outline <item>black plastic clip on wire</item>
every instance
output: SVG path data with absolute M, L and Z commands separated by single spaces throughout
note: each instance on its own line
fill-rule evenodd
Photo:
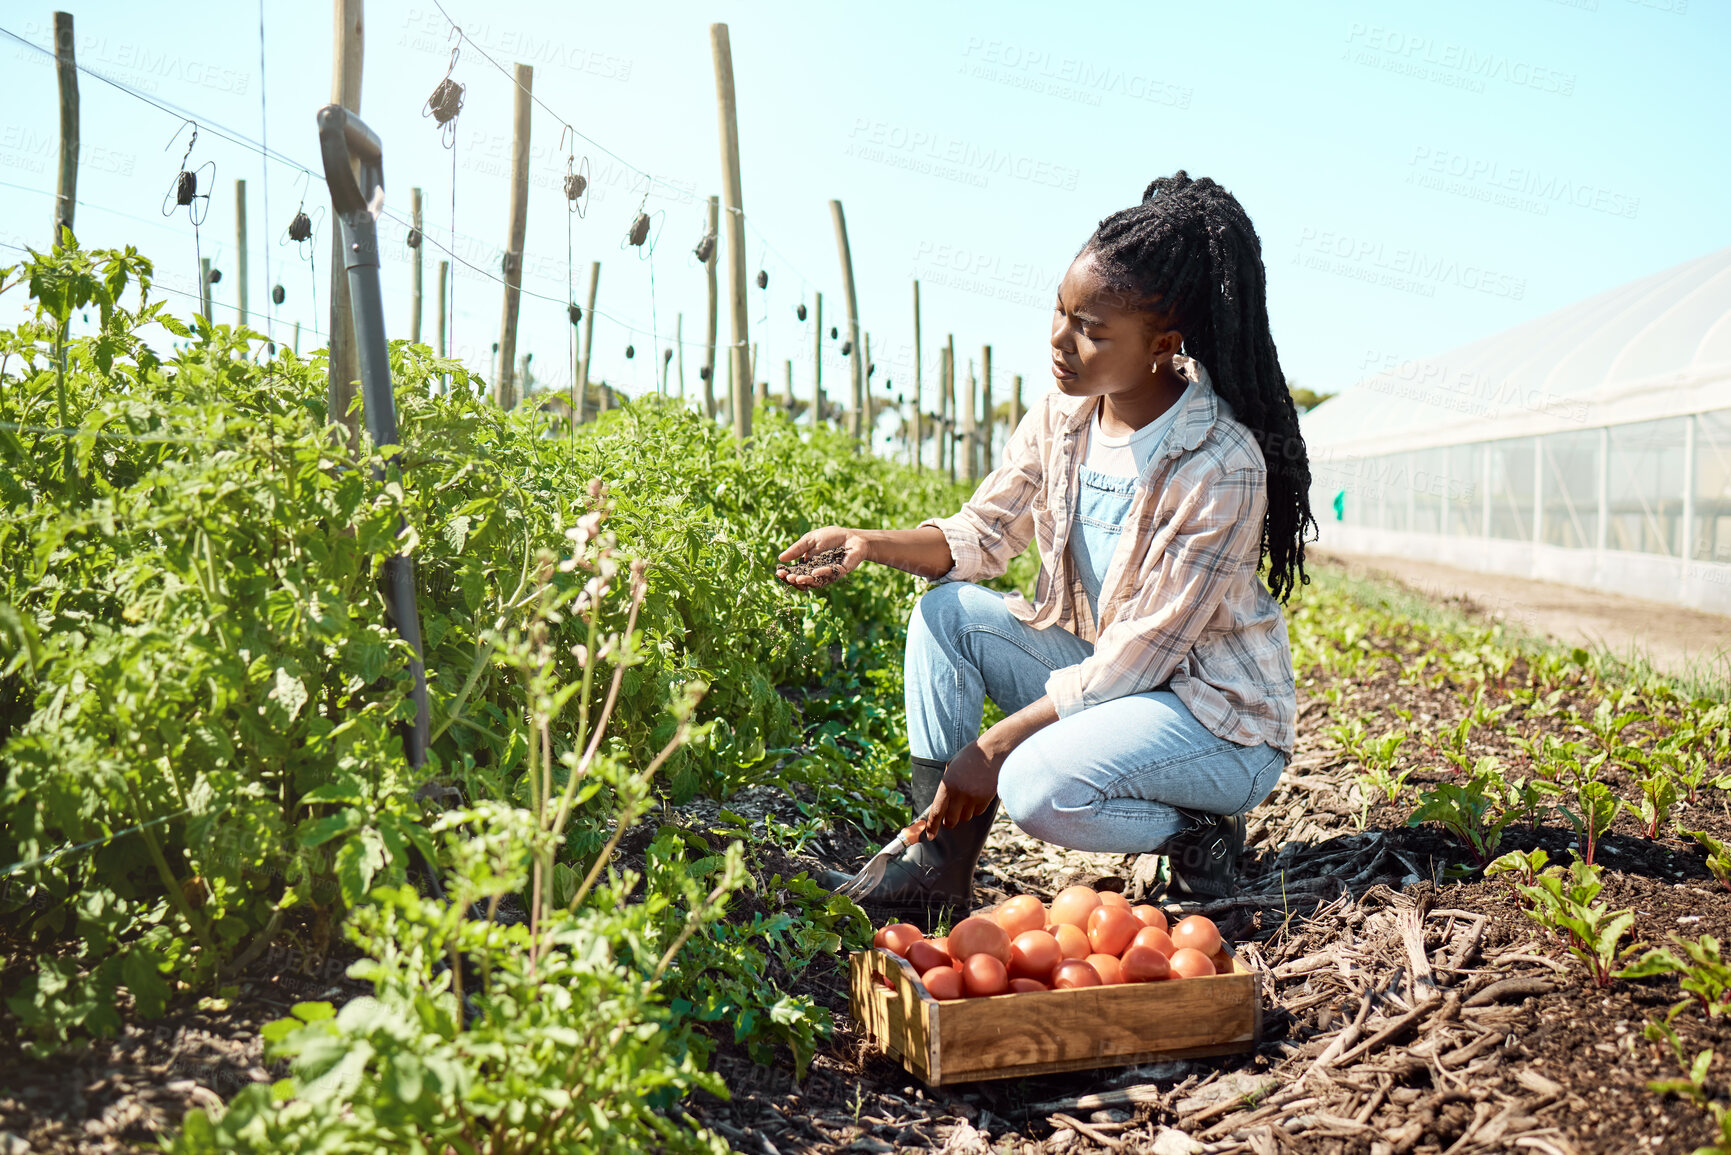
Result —
M 585 217 L 588 205 L 587 195 L 590 183 L 590 162 L 587 154 L 579 162 L 575 156 L 574 147 L 567 150 L 566 170 L 563 181 L 563 190 L 568 203 L 568 212 L 573 213 L 581 219 Z M 570 125 L 562 125 L 559 149 L 565 149 L 568 137 L 574 144 L 576 134 Z
M 191 127 L 191 135 L 173 181 L 162 205 L 162 216 L 171 216 L 178 207 L 185 206 L 195 228 L 201 224 L 208 212 L 210 192 L 199 193 L 199 174 L 208 168 L 210 172 L 204 183 L 207 188 L 214 185 L 216 166 L 212 160 L 190 170 L 187 166 L 199 135 L 197 123 L 187 119 L 164 147 L 166 152 L 187 128 Z
M 441 129 L 443 146 L 448 149 L 455 147 L 456 120 L 462 110 L 466 90 L 464 85 L 452 79 L 452 73 L 459 58 L 462 35 L 461 29 L 453 25 L 451 35 L 457 42 L 451 49 L 451 54 L 446 73 L 424 104 L 422 112 L 423 117 L 431 117 Z

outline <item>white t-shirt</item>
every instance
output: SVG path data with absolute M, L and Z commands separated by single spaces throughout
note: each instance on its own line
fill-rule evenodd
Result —
M 1101 405 L 1096 405 L 1091 425 L 1085 467 L 1098 473 L 1119 477 L 1138 477 L 1159 448 L 1195 386 L 1192 381 L 1181 396 L 1164 412 L 1146 425 L 1123 437 L 1110 437 L 1102 432 L 1100 420 Z

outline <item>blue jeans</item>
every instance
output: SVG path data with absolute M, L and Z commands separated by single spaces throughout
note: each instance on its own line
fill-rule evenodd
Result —
M 1085 852 L 1152 853 L 1177 833 L 1207 820 L 1204 816 L 1243 813 L 1271 793 L 1290 757 L 1266 745 L 1241 746 L 1203 728 L 1172 691 L 1154 690 L 1112 700 L 1063 718 L 1026 739 L 1005 761 L 997 788 L 1001 802 L 1018 827 L 1034 837 Z M 1004 595 L 968 582 L 936 585 L 918 601 L 906 637 L 905 684 L 911 755 L 946 762 L 979 735 L 986 695 L 1009 715 L 1043 696 L 1048 673 L 1089 657 L 1094 646 L 1061 629 L 1035 630 L 1012 616 L 1004 606 Z

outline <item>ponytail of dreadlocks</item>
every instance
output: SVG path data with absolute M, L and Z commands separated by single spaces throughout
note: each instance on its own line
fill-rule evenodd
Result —
M 1309 506 L 1310 470 L 1295 406 L 1280 367 L 1268 320 L 1265 270 L 1256 233 L 1240 202 L 1210 178 L 1192 180 L 1183 170 L 1149 183 L 1140 204 L 1107 217 L 1083 247 L 1108 285 L 1162 318 L 1183 335 L 1185 351 L 1208 370 L 1215 390 L 1256 437 L 1267 463 L 1267 505 L 1259 561 L 1268 563 L 1267 585 L 1283 603 L 1296 585 L 1309 583 L 1304 570 L 1304 542 L 1316 525 Z

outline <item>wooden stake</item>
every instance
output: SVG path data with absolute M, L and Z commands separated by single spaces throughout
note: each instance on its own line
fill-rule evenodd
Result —
M 758 342 L 753 342 L 751 349 L 751 371 L 752 379 L 755 384 L 756 402 L 759 407 L 767 407 L 769 395 L 767 377 L 760 378 L 756 372 L 756 367 L 758 348 Z
M 599 261 L 593 261 L 591 267 L 591 273 L 585 308 L 578 411 L 576 419 L 580 424 L 584 419 L 588 402 L 595 308 L 597 296 L 599 275 L 601 266 Z
M 993 469 L 993 450 L 995 419 L 991 377 L 992 347 L 988 344 L 983 347 L 982 360 L 982 380 L 981 385 L 984 420 L 980 445 L 980 475 L 984 476 Z
M 708 199 L 708 235 L 717 239 L 712 245 L 706 269 L 708 291 L 706 356 L 704 380 L 705 412 L 708 419 L 715 420 L 717 416 L 717 402 L 715 388 L 718 300 L 717 268 L 718 262 L 718 227 L 719 197 L 711 195 Z
M 437 324 L 438 328 L 437 345 L 439 356 L 444 358 L 447 354 L 447 289 L 449 277 L 449 261 L 442 259 L 439 264 L 439 280 L 437 314 Z
M 299 356 L 299 340 L 300 336 L 301 322 L 298 320 L 294 322 L 294 332 L 292 348 L 296 355 Z
M 921 409 L 922 380 L 920 294 L 918 279 L 913 281 L 914 331 L 913 433 L 912 464 L 916 472 L 923 471 L 923 419 Z
M 870 357 L 870 334 L 866 333 L 862 335 L 862 345 L 856 350 L 862 366 L 861 373 L 864 383 L 862 398 L 862 436 L 869 450 L 875 427 L 875 404 L 871 393 L 870 368 L 872 363 Z
M 821 373 L 823 341 L 822 310 L 822 295 L 820 291 L 815 294 L 814 319 L 814 382 L 813 419 L 812 423 L 814 427 L 822 423 L 824 402 Z
M 934 439 L 936 444 L 935 467 L 941 474 L 945 468 L 944 446 L 945 442 L 947 362 L 947 352 L 945 347 L 940 347 L 938 368 L 939 374 L 936 403 L 934 407 L 935 417 Z
M 329 420 L 345 427 L 351 450 L 359 446 L 359 418 L 353 407 L 359 373 L 341 229 L 332 224 L 329 266 L 329 332 L 327 401 Z M 333 0 L 334 35 L 331 102 L 358 114 L 360 109 L 363 55 L 363 0 Z
M 1022 375 L 1013 375 L 1010 416 L 1010 431 L 1012 435 L 1019 426 L 1024 415 L 1022 391 Z
M 751 384 L 749 354 L 746 257 L 735 87 L 728 24 L 711 24 L 712 48 L 717 86 L 723 189 L 727 211 L 727 246 L 729 250 L 731 327 L 730 367 L 733 390 L 733 425 L 737 441 L 744 442 L 751 435 Z
M 862 422 L 865 374 L 861 353 L 862 343 L 850 249 L 843 208 L 840 201 L 832 199 L 830 205 L 837 241 L 844 282 L 844 292 L 848 315 L 848 330 L 852 361 L 850 368 L 852 393 L 849 429 L 853 437 L 860 438 L 863 430 Z
M 246 183 L 244 179 L 236 179 L 236 221 L 238 324 L 243 327 L 248 323 L 249 305 L 248 282 L 248 260 L 246 194 Z
M 411 190 L 411 226 L 416 242 L 412 247 L 411 262 L 411 290 L 409 336 L 410 342 L 419 343 L 421 339 L 423 305 L 422 212 L 422 189 L 414 186 Z
M 790 420 L 794 413 L 793 370 L 793 363 L 791 359 L 785 360 L 786 376 L 785 408 Z
M 944 443 L 948 466 L 949 479 L 953 483 L 957 478 L 957 428 L 956 405 L 955 358 L 952 333 L 946 339 L 944 370 L 945 412 L 943 424 Z
M 201 313 L 208 327 L 212 320 L 211 258 L 200 258 L 201 302 Z
M 513 372 L 516 350 L 527 213 L 528 171 L 530 156 L 530 121 L 533 66 L 519 63 L 514 66 L 515 87 L 511 174 L 512 186 L 508 223 L 508 237 L 505 258 L 505 290 L 494 392 L 494 402 L 504 409 L 512 409 L 518 401 Z
M 683 362 L 683 347 L 682 330 L 683 314 L 678 312 L 676 320 L 676 343 L 679 384 L 679 397 L 683 407 L 686 397 L 686 392 Z
M 55 12 L 53 19 L 60 116 L 60 145 L 54 227 L 51 247 L 62 243 L 62 228 L 72 229 L 74 222 L 76 203 L 77 162 L 80 149 L 80 112 L 75 53 L 74 18 L 69 12 Z
M 978 479 L 978 441 L 976 405 L 976 382 L 974 374 L 974 362 L 970 359 L 966 391 L 963 400 L 961 432 L 963 436 L 962 445 L 964 460 L 963 464 L 964 478 L 971 483 Z

